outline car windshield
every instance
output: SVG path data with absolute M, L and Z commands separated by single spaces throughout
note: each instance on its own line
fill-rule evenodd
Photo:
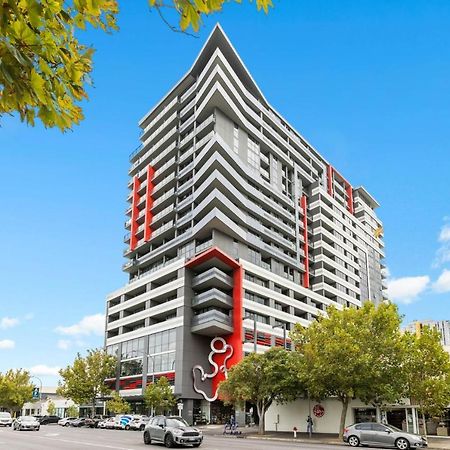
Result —
M 169 427 L 177 428 L 178 427 L 185 427 L 189 426 L 183 419 L 179 418 L 168 418 L 166 421 L 166 426 Z
M 0 412 L 0 418 L 11 418 L 11 417 L 10 413 L 4 412 Z
M 36 421 L 36 419 L 34 417 L 30 416 L 23 416 L 25 417 L 21 417 L 20 420 L 23 421 Z

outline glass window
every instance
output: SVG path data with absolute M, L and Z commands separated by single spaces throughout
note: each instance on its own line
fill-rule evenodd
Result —
M 121 365 L 121 376 L 125 376 L 140 375 L 143 373 L 142 359 L 134 359 L 136 360 L 131 360 L 122 362 Z
M 360 430 L 371 430 L 371 424 L 369 423 L 362 423 L 364 424 L 359 424 L 355 426 L 355 429 Z

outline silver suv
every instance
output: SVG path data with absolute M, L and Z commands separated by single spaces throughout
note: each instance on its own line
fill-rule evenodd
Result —
M 178 445 L 186 446 L 187 445 L 191 445 L 194 447 L 198 447 L 201 445 L 203 438 L 202 432 L 195 428 L 189 426 L 181 417 L 169 416 L 156 416 L 150 420 L 149 423 L 146 425 L 143 436 L 145 444 L 151 444 L 154 442 L 164 443 L 165 446 L 169 448 Z
M 360 423 L 349 426 L 344 429 L 343 440 L 351 446 L 356 447 L 362 445 L 389 447 L 394 447 L 400 450 L 406 450 L 410 448 L 423 448 L 427 447 L 427 439 L 415 434 L 405 432 L 391 425 L 386 425 L 378 423 L 366 422 L 368 423 Z

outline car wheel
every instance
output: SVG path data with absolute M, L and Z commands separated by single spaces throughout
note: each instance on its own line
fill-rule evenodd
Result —
M 396 440 L 395 445 L 397 449 L 401 450 L 405 450 L 409 449 L 409 442 L 407 439 L 403 438 L 400 438 Z
M 130 425 L 126 425 L 125 428 L 125 430 L 128 430 L 126 431 L 130 430 Z
M 148 432 L 144 432 L 143 441 L 144 439 L 144 444 L 149 445 L 151 444 L 151 440 L 150 433 Z
M 141 432 L 145 430 L 145 425 L 141 425 L 139 429 Z
M 68 423 L 67 421 L 64 425 L 65 427 L 69 427 L 70 425 L 69 421 Z
M 353 447 L 358 447 L 360 443 L 360 441 L 358 437 L 353 435 L 349 437 L 348 440 L 349 445 Z
M 169 433 L 168 435 L 167 433 L 164 439 L 164 443 L 167 448 L 172 448 L 174 445 L 174 441 L 172 435 Z

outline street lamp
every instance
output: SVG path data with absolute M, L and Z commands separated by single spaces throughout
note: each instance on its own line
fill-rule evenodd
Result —
M 280 323 L 279 323 L 273 326 L 274 330 L 276 328 L 283 328 L 283 346 L 286 351 L 287 348 L 287 344 L 286 333 L 287 335 L 286 327 L 286 323 L 284 322 Z
M 254 326 L 253 325 L 254 348 L 254 352 L 257 353 L 257 325 L 256 316 L 254 313 L 252 318 L 250 315 L 248 315 L 243 317 L 243 320 L 250 319 L 248 320 L 253 320 Z

